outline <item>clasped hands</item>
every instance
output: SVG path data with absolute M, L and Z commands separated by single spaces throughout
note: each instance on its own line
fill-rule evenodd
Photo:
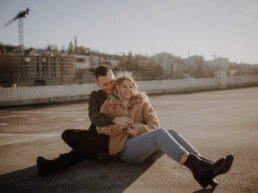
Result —
M 131 118 L 127 117 L 115 117 L 113 121 L 115 124 L 119 126 L 121 130 L 125 130 L 126 131 L 133 137 L 135 137 L 137 133 L 137 129 L 136 128 L 137 124 L 140 124 L 138 123 L 133 121 Z

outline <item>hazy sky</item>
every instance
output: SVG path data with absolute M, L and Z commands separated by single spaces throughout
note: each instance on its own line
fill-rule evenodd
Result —
M 135 54 L 151 55 L 162 52 L 167 52 L 184 58 L 190 55 L 201 55 L 207 60 L 213 59 L 213 53 L 218 57 L 225 57 L 234 62 L 246 62 L 252 64 L 258 64 L 258 0 L 0 0 L 0 43 L 16 45 L 19 45 L 18 32 L 18 20 L 5 27 L 4 24 L 17 15 L 19 11 L 29 8 L 31 10 L 29 15 L 24 20 L 24 43 L 25 47 L 30 47 L 43 48 L 50 44 L 55 44 L 60 48 L 63 46 L 68 47 L 69 42 L 77 36 L 78 44 L 106 53 L 113 54 L 118 54 L 131 52 Z

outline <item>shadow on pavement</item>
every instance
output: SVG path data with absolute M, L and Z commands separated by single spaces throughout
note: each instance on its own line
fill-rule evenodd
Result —
M 122 192 L 142 175 L 152 164 L 148 163 L 137 165 L 131 165 L 124 163 L 119 160 L 113 160 L 108 164 L 104 165 L 94 161 L 88 160 L 66 170 L 55 173 L 53 175 L 45 177 L 37 177 L 37 170 L 36 166 L 31 167 L 10 173 L 6 174 L 0 176 L 0 186 L 1 192 L 6 193 L 19 193 L 23 192 L 30 193 L 36 193 L 62 192 L 66 193 L 92 192 L 96 193 L 101 192 L 120 193 Z
M 209 189 L 203 189 L 193 192 L 194 193 L 213 193 L 215 189 L 211 188 Z

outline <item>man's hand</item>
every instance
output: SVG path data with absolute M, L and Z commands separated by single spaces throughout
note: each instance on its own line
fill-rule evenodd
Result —
M 133 120 L 131 118 L 127 117 L 116 117 L 113 119 L 113 123 L 114 123 L 122 128 L 128 128 L 133 122 Z

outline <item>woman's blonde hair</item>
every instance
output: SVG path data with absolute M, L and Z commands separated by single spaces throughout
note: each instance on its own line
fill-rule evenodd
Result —
M 126 80 L 130 81 L 133 86 L 134 93 L 132 94 L 134 94 L 138 93 L 137 86 L 135 82 L 131 77 L 127 76 L 120 76 L 122 77 L 118 77 L 116 80 L 115 87 L 113 95 L 119 99 L 122 99 L 120 93 L 120 86 L 122 82 Z

